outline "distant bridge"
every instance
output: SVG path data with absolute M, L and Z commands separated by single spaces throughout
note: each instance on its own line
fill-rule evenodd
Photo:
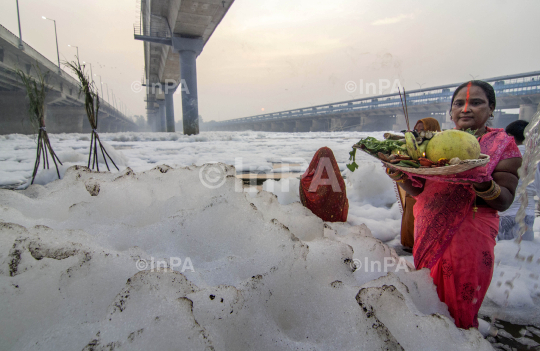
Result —
M 28 117 L 28 106 L 25 87 L 16 73 L 17 68 L 28 74 L 36 76 L 35 65 L 39 66 L 42 74 L 48 73 L 47 83 L 50 87 L 47 97 L 46 112 L 46 123 L 47 131 L 51 133 L 79 133 L 91 131 L 84 104 L 84 97 L 79 95 L 79 82 L 23 41 L 23 48 L 19 49 L 19 38 L 4 27 L 0 25 L 0 134 L 8 134 L 13 133 L 30 134 L 35 133 Z M 101 99 L 98 126 L 98 132 L 111 132 L 137 130 L 136 124 L 113 106 Z
M 332 131 L 348 130 L 365 131 L 390 130 L 404 130 L 406 126 L 399 93 L 396 93 L 290 110 L 218 122 L 204 123 L 204 130 L 223 130 L 236 131 L 243 130 L 287 132 Z M 540 71 L 483 79 L 493 85 L 496 93 L 497 101 L 494 126 L 501 127 L 516 119 L 530 120 L 536 111 L 540 100 Z M 462 83 L 458 83 L 407 91 L 407 104 L 411 127 L 421 118 L 432 117 L 438 119 L 444 129 L 454 127 L 448 112 L 453 91 Z M 504 114 L 501 110 L 519 108 L 519 115 Z

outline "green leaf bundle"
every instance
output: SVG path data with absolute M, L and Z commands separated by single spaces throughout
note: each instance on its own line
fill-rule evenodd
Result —
M 390 154 L 393 150 L 398 149 L 406 153 L 406 149 L 404 146 L 404 142 L 397 140 L 392 140 L 388 139 L 381 141 L 373 137 L 369 137 L 360 140 L 356 145 L 363 145 L 365 149 L 371 153 L 376 154 L 379 152 L 386 154 Z M 352 161 L 351 163 L 346 165 L 348 169 L 353 172 L 359 167 L 355 161 L 356 152 L 357 148 L 353 148 L 353 150 L 348 154 L 350 155 L 349 160 Z

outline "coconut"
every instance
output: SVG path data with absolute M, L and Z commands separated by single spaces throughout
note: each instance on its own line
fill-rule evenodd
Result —
M 445 158 L 449 160 L 457 157 L 462 160 L 473 159 L 479 159 L 481 149 L 476 137 L 466 132 L 458 130 L 447 130 L 440 133 L 437 133 L 429 142 L 426 148 L 426 158 L 433 162 L 437 162 L 440 158 Z

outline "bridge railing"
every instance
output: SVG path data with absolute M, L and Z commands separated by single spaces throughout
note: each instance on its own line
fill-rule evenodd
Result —
M 23 55 L 27 56 L 32 60 L 39 63 L 44 68 L 59 78 L 59 81 L 69 84 L 74 88 L 77 96 L 80 88 L 80 84 L 79 80 L 71 76 L 68 71 L 60 68 L 54 63 L 32 47 L 30 45 L 23 41 L 24 48 Z M 8 43 L 18 50 L 19 38 L 5 27 L 0 24 L 0 37 Z M 101 99 L 101 107 L 103 110 L 112 111 L 117 115 L 131 122 L 131 120 L 125 116 L 122 112 L 117 109 L 111 104 Z
M 50 71 L 56 73 L 60 70 L 64 74 L 63 78 L 69 83 L 77 87 L 80 86 L 79 81 L 69 75 L 66 71 L 58 67 L 58 64 L 53 62 L 44 56 L 27 43 L 23 41 L 24 49 L 25 54 L 33 59 L 38 62 Z M 18 47 L 19 39 L 18 37 L 6 28 L 0 24 L 0 37 L 8 42 L 15 47 Z

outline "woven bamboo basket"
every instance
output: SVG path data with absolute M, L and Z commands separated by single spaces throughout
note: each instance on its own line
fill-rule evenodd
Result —
M 466 160 L 462 160 L 459 164 L 439 167 L 425 168 L 403 167 L 399 166 L 380 160 L 377 156 L 373 155 L 365 150 L 361 149 L 358 145 L 354 145 L 353 147 L 360 150 L 382 162 L 385 166 L 392 169 L 415 174 L 422 175 L 451 175 L 463 172 L 478 167 L 484 166 L 488 164 L 490 159 L 489 155 L 481 154 L 479 159 Z

